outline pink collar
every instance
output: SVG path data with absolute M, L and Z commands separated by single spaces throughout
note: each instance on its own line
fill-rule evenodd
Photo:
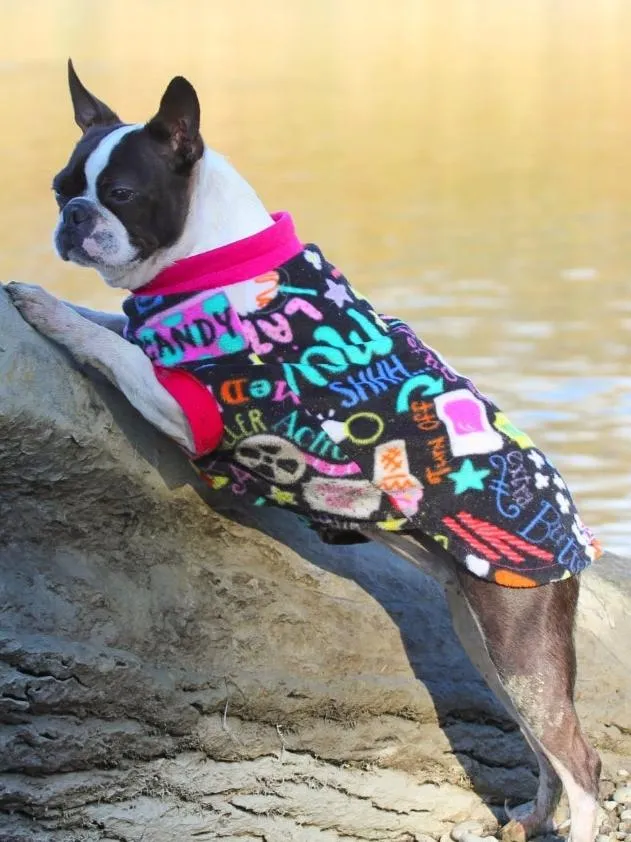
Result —
M 301 252 L 303 247 L 296 235 L 292 216 L 286 212 L 272 213 L 273 225 L 254 235 L 230 244 L 176 262 L 159 273 L 149 283 L 134 291 L 134 295 L 155 295 L 201 291 L 244 281 L 258 276 L 276 268 Z

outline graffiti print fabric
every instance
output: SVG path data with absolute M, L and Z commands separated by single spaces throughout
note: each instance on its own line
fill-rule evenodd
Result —
M 195 428 L 207 418 L 216 424 L 218 405 L 224 431 L 218 448 L 193 460 L 201 474 L 217 493 L 245 496 L 255 505 L 274 504 L 299 513 L 316 525 L 349 531 L 370 523 L 386 530 L 421 530 L 441 544 L 475 575 L 508 586 L 529 588 L 581 572 L 597 555 L 597 544 L 580 519 L 565 483 L 551 463 L 503 413 L 400 320 L 379 315 L 314 245 L 300 246 L 286 215 L 274 217 L 279 240 L 287 239 L 288 258 L 279 265 L 268 263 L 284 251 L 275 247 L 261 250 L 261 234 L 241 242 L 230 267 L 230 247 L 222 249 L 222 261 L 213 261 L 213 251 L 188 275 L 184 260 L 171 278 L 159 278 L 123 304 L 129 320 L 127 334 L 160 368 L 188 373 L 204 386 L 192 405 L 163 377 L 162 382 L 180 402 Z M 265 269 L 255 276 L 247 275 L 253 265 Z M 267 241 L 274 240 L 274 231 L 266 232 Z

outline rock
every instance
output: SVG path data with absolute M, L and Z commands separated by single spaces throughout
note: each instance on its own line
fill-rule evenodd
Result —
M 625 769 L 619 769 L 617 772 L 617 777 L 621 778 L 625 778 L 629 777 L 629 772 Z
M 607 812 L 611 812 L 617 809 L 619 805 L 618 801 L 614 800 L 605 800 L 602 805 Z
M 613 800 L 620 804 L 624 804 L 631 803 L 631 786 L 626 786 L 616 789 L 613 795 Z
M 597 836 L 595 842 L 610 842 L 610 840 L 609 836 L 603 835 L 602 834 Z
M 142 421 L 114 390 L 78 371 L 61 352 L 23 322 L 0 289 L 0 689 L 0 839 L 17 842 L 95 842 L 110 839 L 193 842 L 203 839 L 317 842 L 438 838 L 474 814 L 482 827 L 495 820 L 489 803 L 526 801 L 535 794 L 535 763 L 530 751 L 456 643 L 438 587 L 405 562 L 374 546 L 334 548 L 324 545 L 295 518 L 275 510 L 220 509 L 211 489 L 201 484 L 179 451 Z M 585 577 L 577 632 L 580 664 L 577 702 L 584 726 L 612 771 L 631 764 L 628 589 L 619 560 L 609 556 Z
M 481 836 L 484 831 L 484 826 L 480 822 L 474 821 L 466 821 L 457 824 L 452 829 L 450 834 L 451 838 L 455 842 L 474 842 L 469 838 L 472 836 Z
M 602 823 L 609 820 L 610 814 L 601 806 L 599 806 L 597 816 L 597 826 L 600 827 Z M 613 802 L 614 804 L 617 802 Z
M 620 816 L 621 821 L 631 821 L 631 809 L 625 809 L 627 810 L 623 810 Z
M 601 778 L 599 789 L 600 799 L 603 801 L 607 800 L 611 800 L 614 790 L 621 784 L 613 781 Z

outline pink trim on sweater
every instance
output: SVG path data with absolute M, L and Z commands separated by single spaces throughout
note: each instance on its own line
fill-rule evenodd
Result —
M 301 252 L 304 247 L 296 235 L 292 216 L 286 212 L 272 213 L 273 225 L 256 234 L 233 243 L 178 261 L 162 271 L 149 283 L 132 293 L 136 295 L 155 295 L 201 291 L 229 285 L 253 278 L 275 269 Z

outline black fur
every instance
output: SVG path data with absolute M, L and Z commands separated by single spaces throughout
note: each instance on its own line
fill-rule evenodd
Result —
M 130 241 L 138 250 L 137 260 L 145 260 L 157 250 L 174 244 L 182 233 L 189 206 L 191 172 L 203 153 L 203 143 L 199 130 L 200 112 L 198 99 L 192 86 L 182 77 L 175 77 L 167 87 L 156 115 L 141 129 L 124 136 L 112 151 L 108 163 L 99 176 L 96 187 L 99 202 L 118 217 L 127 231 Z M 54 178 L 53 186 L 60 209 L 65 211 L 55 239 L 60 256 L 80 262 L 91 262 L 89 256 L 80 254 L 81 244 L 91 231 L 84 218 L 77 228 L 73 206 L 65 213 L 66 206 L 84 193 L 86 187 L 85 166 L 89 157 L 108 134 L 124 125 L 110 108 L 95 97 L 81 84 L 70 62 L 69 81 L 76 121 L 84 133 L 67 164 Z M 99 216 L 96 205 L 91 216 L 93 229 Z

